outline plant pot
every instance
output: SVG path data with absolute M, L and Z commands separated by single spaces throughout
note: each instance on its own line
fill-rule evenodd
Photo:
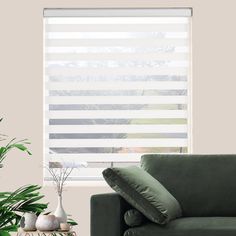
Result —
M 3 168 L 3 164 L 0 163 L 0 168 Z

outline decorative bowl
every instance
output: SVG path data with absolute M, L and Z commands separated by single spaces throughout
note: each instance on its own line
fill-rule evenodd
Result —
M 36 224 L 37 219 L 37 215 L 33 213 L 24 213 L 24 214 L 21 219 L 20 221 L 20 225 L 23 230 L 26 231 L 32 231 L 36 230 L 35 224 Z
M 50 231 L 57 230 L 59 227 L 59 222 L 57 218 L 53 215 L 42 215 L 38 216 L 38 218 L 36 222 L 36 228 L 40 231 Z

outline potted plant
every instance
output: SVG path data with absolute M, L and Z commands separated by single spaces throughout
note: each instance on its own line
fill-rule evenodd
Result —
M 9 232 L 17 231 L 19 226 L 21 217 L 23 213 L 30 212 L 34 213 L 38 215 L 46 209 L 48 204 L 38 203 L 38 201 L 44 197 L 37 191 L 42 188 L 37 185 L 27 185 L 29 186 L 24 186 L 12 192 L 0 192 L 0 236 L 9 236 L 10 234 Z M 17 141 L 16 138 L 12 138 L 6 145 L 0 147 L 0 169 L 3 165 L 2 164 L 7 156 L 8 152 L 14 149 L 18 149 L 19 150 L 27 153 L 31 156 L 31 152 L 28 150 L 27 145 L 31 143 L 26 139 L 21 140 Z M 8 135 L 0 134 L 0 141 L 5 141 Z M 0 122 L 3 121 L 1 117 Z

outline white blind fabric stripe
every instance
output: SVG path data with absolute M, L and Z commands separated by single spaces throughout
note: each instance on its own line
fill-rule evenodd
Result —
M 76 140 L 64 139 L 62 140 L 50 140 L 48 144 L 49 147 L 54 147 L 63 146 L 63 145 L 69 148 L 70 147 L 94 147 L 96 142 L 96 147 L 135 147 L 139 146 L 146 147 L 154 147 L 152 146 L 167 147 L 178 146 L 182 147 L 187 145 L 187 143 L 185 139 L 137 139 L 108 139 L 110 140 L 104 139 L 80 139 Z
M 70 96 L 61 97 L 57 96 L 49 96 L 51 97 L 46 97 L 46 103 L 53 104 L 171 104 L 175 103 L 179 104 L 183 104 L 187 103 L 187 97 L 185 96 L 157 96 L 159 97 L 153 96 L 142 96 L 144 97 L 138 96 L 121 96 L 123 97 L 115 96 L 102 96 L 98 97 L 92 96 L 91 97 L 87 96 L 74 97 Z
M 182 17 L 163 17 L 159 16 L 158 18 L 156 17 L 149 17 L 151 16 L 145 17 L 94 17 L 85 17 L 80 16 L 76 17 L 51 17 L 47 18 L 47 24 L 50 25 L 64 24 L 73 25 L 81 24 L 92 25 L 108 24 L 110 25 L 119 24 L 123 24 L 125 25 L 130 24 L 134 24 L 134 26 L 138 24 L 141 25 L 166 24 L 188 24 L 188 18 Z
M 95 60 L 114 60 L 117 56 L 117 54 L 103 54 L 101 53 L 98 55 L 94 53 L 90 55 L 91 54 L 79 54 L 81 55 L 71 53 L 65 54 L 61 53 L 49 53 L 51 54 L 46 54 L 46 59 L 49 61 L 54 61 L 52 62 L 60 61 L 71 61 L 86 60 L 90 61 Z M 181 60 L 182 58 L 183 62 L 187 58 L 185 53 L 175 53 L 177 54 L 169 53 L 149 53 L 147 54 L 143 53 L 133 54 L 135 53 L 130 54 L 126 53 L 127 54 L 119 55 L 120 60 L 135 60 L 139 58 L 142 58 L 142 60 Z
M 74 32 L 78 33 L 79 32 L 111 32 L 111 28 L 110 24 L 106 23 L 107 24 L 96 24 L 98 25 L 90 24 L 79 24 L 82 22 L 78 22 L 78 24 L 54 24 L 57 22 L 53 22 L 55 23 L 53 24 L 46 25 L 45 31 L 50 33 L 55 32 L 66 32 L 64 33 L 70 32 L 68 33 Z M 187 23 L 186 21 L 186 24 L 178 24 L 174 23 L 170 24 L 165 24 L 160 22 L 159 24 L 147 25 L 146 25 L 145 29 L 142 29 L 142 32 L 154 32 L 158 31 L 165 32 L 182 32 L 186 29 Z M 139 25 L 129 24 L 117 24 L 116 27 L 116 33 L 121 32 L 139 32 L 140 30 Z
M 64 158 L 69 161 L 72 162 L 76 159 L 78 158 L 82 161 L 87 161 L 95 163 L 112 162 L 116 162 L 118 158 L 119 162 L 125 162 L 123 163 L 130 162 L 139 162 L 140 160 L 140 154 L 138 153 L 127 153 L 129 154 L 124 153 L 119 154 L 115 153 L 111 155 L 112 154 L 102 153 L 103 154 L 95 153 L 96 154 L 92 153 L 87 154 L 88 153 L 84 154 L 56 154 L 47 155 L 47 158 L 52 159 L 59 162 Z
M 190 58 L 190 18 L 192 14 L 192 10 L 188 8 L 176 9 L 44 9 L 44 53 L 45 67 L 44 71 L 45 91 L 44 103 L 45 125 L 45 161 L 55 167 L 66 161 L 75 162 L 84 161 L 88 163 L 88 167 L 72 173 L 71 180 L 100 180 L 102 170 L 110 166 L 125 166 L 138 163 L 142 155 L 146 153 L 186 153 L 189 149 L 189 106 L 190 96 L 189 92 Z M 45 181 L 50 178 L 45 172 Z
M 144 118 L 148 119 L 153 118 L 187 118 L 187 111 L 183 110 L 158 110 L 154 111 L 132 110 L 133 111 L 125 110 L 121 110 L 117 111 L 111 110 L 99 110 L 93 111 L 89 110 L 91 111 L 51 111 L 47 112 L 48 118 L 53 119 L 73 119 L 78 118 L 76 119 L 84 118 L 88 119 L 93 118 L 112 118 L 116 119 L 127 118 Z

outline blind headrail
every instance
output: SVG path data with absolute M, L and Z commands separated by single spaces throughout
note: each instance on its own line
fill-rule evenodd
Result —
M 193 8 L 145 8 L 141 9 L 121 8 L 112 9 L 106 8 L 102 9 L 98 8 L 96 9 L 90 8 L 92 9 L 84 8 L 77 9 L 75 8 L 45 8 L 43 12 L 44 17 L 141 17 L 139 16 L 148 17 L 191 17 L 193 12 Z

